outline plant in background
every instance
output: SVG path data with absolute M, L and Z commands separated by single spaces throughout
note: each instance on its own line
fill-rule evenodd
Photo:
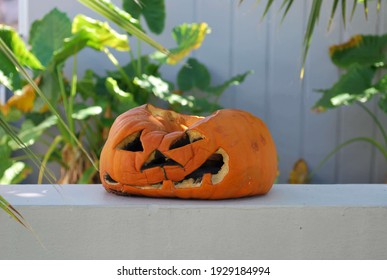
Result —
M 211 85 L 211 77 L 205 65 L 192 58 L 184 61 L 191 51 L 200 47 L 205 37 L 210 30 L 206 23 L 183 24 L 174 28 L 172 34 L 176 42 L 176 47 L 168 50 L 150 38 L 145 32 L 138 19 L 143 15 L 150 31 L 159 34 L 164 30 L 165 10 L 164 1 L 140 1 L 145 5 L 141 7 L 132 1 L 124 1 L 123 5 L 127 12 L 118 8 L 105 0 L 79 0 L 84 4 L 100 13 L 131 34 L 138 40 L 136 53 L 131 49 L 127 35 L 116 31 L 106 23 L 78 14 L 72 21 L 63 13 L 55 9 L 31 25 L 29 37 L 30 49 L 11 27 L 0 25 L 0 82 L 15 94 L 6 103 L 0 106 L 0 135 L 2 162 L 0 166 L 0 179 L 2 184 L 18 183 L 25 178 L 31 169 L 24 161 L 27 157 L 40 169 L 38 181 L 42 182 L 44 176 L 50 183 L 86 183 L 95 182 L 98 177 L 98 158 L 110 126 L 117 115 L 133 107 L 150 102 L 160 103 L 177 111 L 200 113 L 208 113 L 220 108 L 218 101 L 221 95 L 229 86 L 241 83 L 250 72 L 238 75 L 220 85 L 215 86 Z M 91 48 L 108 57 L 116 69 L 112 71 L 107 71 L 105 75 L 98 75 L 92 70 L 87 70 L 81 79 L 77 74 L 77 54 L 85 48 Z M 160 68 L 165 64 L 176 64 L 183 60 L 183 65 L 178 73 L 177 86 L 162 78 Z M 59 179 L 46 168 L 47 162 L 58 162 L 61 167 L 61 174 Z M 142 54 L 140 40 L 144 41 L 157 49 L 156 53 Z M 128 62 L 121 64 L 110 49 L 128 53 Z M 37 155 L 29 148 L 37 142 L 46 146 L 42 155 Z M 63 67 L 72 58 L 73 69 L 70 79 L 64 76 Z M 27 154 L 14 156 L 14 151 L 23 150 Z M 11 209 L 0 204 L 3 209 Z
M 302 79 L 304 75 L 304 68 L 313 35 L 314 29 L 318 22 L 320 14 L 322 7 L 323 0 L 313 0 L 310 8 L 306 30 L 304 36 L 303 46 L 302 67 L 300 74 L 300 78 Z M 350 7 L 351 14 L 350 19 L 352 19 L 359 3 L 363 6 L 365 18 L 368 19 L 368 9 L 370 1 L 366 0 L 353 0 L 352 5 L 348 5 L 348 0 L 332 0 L 332 6 L 327 29 L 329 30 L 331 26 L 339 4 L 340 4 L 341 8 L 341 14 L 344 25 L 344 28 L 347 22 L 347 11 Z M 293 0 L 283 0 L 279 10 L 283 10 L 283 15 L 281 21 L 283 21 L 291 8 L 295 1 Z M 275 0 L 268 0 L 265 7 L 262 17 L 263 19 L 265 17 L 272 6 Z M 376 10 L 379 12 L 381 8 L 381 0 L 377 0 Z M 241 4 L 244 0 L 240 0 Z
M 370 143 L 382 154 L 387 164 L 387 136 L 386 129 L 376 115 L 364 104 L 372 99 L 378 99 L 378 105 L 382 112 L 387 113 L 387 74 L 383 73 L 386 67 L 387 57 L 387 34 L 383 35 L 355 35 L 348 41 L 342 44 L 331 46 L 329 51 L 333 63 L 346 71 L 331 88 L 318 91 L 324 95 L 316 102 L 313 109 L 318 112 L 322 112 L 326 110 L 356 104 L 362 108 L 371 118 L 377 127 L 382 137 L 382 143 L 373 138 L 364 136 L 350 139 L 339 145 L 321 161 L 310 175 L 311 176 L 332 156 L 342 148 L 352 143 L 361 141 Z

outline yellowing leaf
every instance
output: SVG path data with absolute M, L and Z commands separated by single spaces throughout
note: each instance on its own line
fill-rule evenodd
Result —
M 83 36 L 87 41 L 87 45 L 98 50 L 101 50 L 105 47 L 110 47 L 115 49 L 119 51 L 129 51 L 130 49 L 127 36 L 124 34 L 118 34 L 115 30 L 111 28 L 107 22 L 102 22 L 88 17 L 83 15 L 77 15 L 73 21 L 72 29 L 72 33 L 75 34 L 83 30 L 84 31 Z
M 17 93 L 17 92 L 11 97 L 10 97 L 5 105 L 3 105 L 2 111 L 4 115 L 8 115 L 9 108 L 13 107 L 23 112 L 29 112 L 33 109 L 34 103 L 36 96 L 35 90 L 33 88 L 29 83 L 22 88 L 21 92 Z M 39 76 L 35 81 L 36 84 L 39 84 L 41 78 Z
M 170 54 L 167 59 L 167 64 L 175 64 L 182 60 L 185 57 L 189 55 L 192 50 L 198 49 L 201 45 L 206 35 L 206 34 L 210 33 L 210 29 L 206 23 L 196 23 L 192 24 L 184 24 L 173 29 L 173 36 L 178 44 L 177 48 L 170 50 Z
M 342 44 L 334 45 L 329 48 L 329 52 L 331 57 L 337 52 L 356 47 L 360 45 L 360 44 L 363 40 L 363 36 L 361 35 L 356 35 L 352 37 L 351 36 L 350 40 Z
M 289 178 L 288 183 L 293 184 L 305 184 L 309 182 L 308 172 L 308 168 L 307 164 L 303 159 L 299 159 L 294 165 L 292 170 L 291 170 Z

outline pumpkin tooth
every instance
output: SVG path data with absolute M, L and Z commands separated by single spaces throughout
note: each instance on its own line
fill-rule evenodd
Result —
M 105 182 L 109 184 L 110 185 L 118 185 L 119 183 L 112 178 L 107 172 L 104 176 L 104 178 Z
M 161 167 L 170 165 L 183 167 L 179 163 L 169 158 L 162 153 L 158 150 L 154 150 L 156 151 L 152 152 L 147 161 L 142 165 L 141 170 L 141 171 L 155 167 Z

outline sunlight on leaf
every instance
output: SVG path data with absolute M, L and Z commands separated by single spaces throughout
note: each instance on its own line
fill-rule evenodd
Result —
M 300 159 L 294 164 L 293 168 L 290 173 L 288 183 L 293 184 L 305 184 L 309 183 L 309 179 L 308 174 L 309 172 L 307 164 L 304 159 Z
M 112 21 L 122 28 L 126 31 L 140 39 L 156 49 L 168 55 L 169 51 L 160 44 L 151 38 L 142 31 L 137 20 L 128 13 L 114 5 L 111 1 L 105 0 L 79 0 L 81 3 Z
M 89 34 L 88 38 L 87 45 L 98 50 L 101 50 L 105 47 L 110 47 L 115 49 L 119 51 L 129 51 L 130 49 L 127 36 L 124 34 L 118 34 L 115 30 L 111 28 L 107 22 L 102 22 L 88 17 L 83 15 L 77 15 L 73 21 L 72 29 L 72 33 L 76 33 L 81 30 L 85 30 Z
M 133 108 L 140 105 L 134 100 L 134 95 L 131 93 L 123 91 L 118 85 L 118 82 L 114 79 L 110 77 L 108 77 L 105 82 L 106 87 L 109 93 L 115 96 L 129 108 Z
M 82 120 L 92 116 L 100 115 L 102 112 L 102 107 L 98 106 L 89 106 L 83 105 L 85 106 L 78 106 L 84 108 L 74 108 L 74 110 L 76 110 L 72 115 L 72 117 L 73 119 Z
M 372 80 L 375 73 L 375 69 L 367 67 L 367 68 L 354 65 L 348 69 L 348 72 L 340 76 L 339 80 L 329 89 L 325 90 L 319 90 L 323 95 L 316 103 L 313 108 L 317 112 L 336 107 L 343 105 L 348 105 L 356 101 L 363 102 L 371 98 L 378 92 L 372 84 Z
M 136 77 L 134 81 L 135 84 L 142 88 L 152 92 L 154 95 L 162 100 L 167 101 L 170 105 L 178 104 L 182 106 L 186 106 L 190 107 L 194 106 L 192 100 L 188 97 L 182 96 L 171 92 L 168 83 L 157 77 L 153 76 L 149 76 L 144 74 L 141 78 Z
M 30 52 L 22 39 L 14 29 L 8 26 L 0 24 L 0 43 L 1 41 L 0 50 L 0 83 L 2 84 L 11 90 L 16 90 L 21 89 L 22 85 L 21 78 L 19 73 L 17 69 L 10 59 L 6 56 L 3 50 L 5 46 L 9 48 L 12 52 L 18 59 L 21 65 L 26 66 L 32 69 L 42 69 L 44 68 L 38 59 Z
M 177 47 L 169 50 L 170 54 L 169 56 L 158 52 L 152 55 L 152 58 L 157 60 L 163 63 L 165 62 L 169 64 L 176 64 L 190 54 L 194 50 L 200 47 L 207 34 L 211 33 L 211 30 L 206 23 L 196 23 L 188 24 L 186 23 L 181 25 L 174 28 L 172 32 L 173 37 L 177 44 Z
M 20 63 L 11 50 L 6 46 L 2 40 L 0 40 L 0 49 L 13 64 L 38 94 L 41 99 L 46 103 L 49 109 L 54 116 L 57 117 L 58 123 L 58 128 L 63 128 L 74 141 L 80 149 L 93 164 L 94 162 L 92 157 L 87 151 L 65 122 L 59 113 L 54 105 L 49 101 L 47 97 L 36 84 L 30 75 L 26 70 Z M 39 167 L 40 161 L 33 152 L 29 150 L 19 138 L 14 134 L 13 130 L 9 128 L 8 124 L 0 116 L 0 124 L 13 138 L 28 155 L 35 160 L 34 164 L 38 165 Z M 97 171 L 99 166 L 94 166 Z
M 14 162 L 11 166 L 4 171 L 3 175 L 0 179 L 0 184 L 10 184 L 15 183 L 15 179 L 18 177 L 20 173 L 27 170 L 27 167 L 25 163 L 23 162 Z

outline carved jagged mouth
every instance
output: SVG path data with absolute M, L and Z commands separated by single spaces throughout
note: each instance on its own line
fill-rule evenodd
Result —
M 227 153 L 222 149 L 218 149 L 215 153 L 210 156 L 201 166 L 189 174 L 185 176 L 184 180 L 178 181 L 174 181 L 175 188 L 189 188 L 200 187 L 202 183 L 204 175 L 210 174 L 212 184 L 214 185 L 222 181 L 228 172 L 228 161 L 229 161 Z M 181 167 L 181 165 L 171 159 L 169 159 L 160 153 L 161 152 L 156 151 L 153 157 L 148 162 L 144 164 L 141 170 L 152 168 L 157 166 L 162 167 L 168 165 L 177 165 Z M 105 182 L 110 185 L 114 186 L 119 184 L 119 182 L 113 179 L 110 175 L 106 173 L 104 177 Z M 132 186 L 135 187 L 145 189 L 153 189 L 162 187 L 163 182 L 155 184 L 142 186 Z

